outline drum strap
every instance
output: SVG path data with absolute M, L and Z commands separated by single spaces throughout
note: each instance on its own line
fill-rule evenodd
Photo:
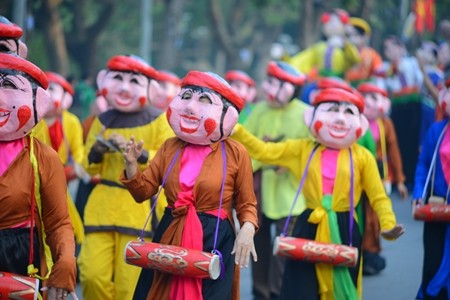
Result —
M 214 241 L 212 253 L 217 255 L 220 257 L 221 267 L 221 271 L 220 278 L 224 275 L 224 267 L 223 262 L 222 255 L 218 249 L 216 249 L 218 237 L 218 231 L 220 223 L 221 218 L 221 214 L 225 184 L 226 174 L 227 159 L 226 158 L 225 144 L 222 140 L 221 144 L 223 167 L 223 176 L 221 186 L 220 199 L 216 226 L 215 231 Z M 144 241 L 144 237 L 145 229 L 154 211 L 160 194 L 174 165 L 181 152 L 181 147 L 175 154 L 164 176 L 160 187 L 156 195 L 155 195 L 151 210 L 146 220 L 143 228 L 138 239 L 142 242 Z
M 292 214 L 294 208 L 304 184 L 309 166 L 311 162 L 313 156 L 318 148 L 320 144 L 316 144 L 310 154 L 306 165 L 298 188 L 292 205 L 288 216 L 285 223 L 281 236 L 284 237 L 286 236 L 288 227 Z M 350 175 L 350 204 L 349 221 L 350 237 L 349 244 L 351 247 L 352 243 L 353 228 L 354 222 L 353 218 L 354 212 L 354 171 L 352 153 L 351 148 L 349 148 L 350 170 L 351 174 Z
M 427 187 L 429 183 L 431 177 L 432 182 L 431 183 L 430 192 L 430 196 L 433 196 L 434 192 L 434 188 L 435 170 L 436 161 L 438 153 L 439 148 L 448 126 L 449 122 L 447 122 L 447 123 L 440 134 L 433 153 L 432 159 L 424 187 L 423 188 L 422 197 L 422 201 L 424 201 L 426 196 Z M 448 196 L 448 192 L 447 190 L 447 194 Z

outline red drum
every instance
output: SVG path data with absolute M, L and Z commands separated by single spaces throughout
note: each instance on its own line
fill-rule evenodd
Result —
M 296 260 L 301 260 L 313 263 L 324 263 L 337 266 L 354 267 L 356 266 L 358 259 L 358 249 L 350 246 L 337 244 L 324 243 L 306 239 L 290 237 L 281 237 L 279 236 L 275 238 L 273 253 L 275 255 L 284 256 Z
M 36 278 L 9 273 L 0 271 L 0 299 L 11 299 L 32 300 L 36 300 L 38 296 L 39 288 L 39 280 Z
M 148 242 L 130 241 L 125 248 L 125 261 L 129 264 L 144 268 L 148 268 L 171 274 L 189 277 L 217 279 L 221 271 L 220 257 L 214 254 L 197 250 L 183 248 L 183 247 Z
M 414 219 L 429 222 L 445 222 L 450 223 L 450 205 L 442 204 L 427 204 L 419 206 L 414 209 Z

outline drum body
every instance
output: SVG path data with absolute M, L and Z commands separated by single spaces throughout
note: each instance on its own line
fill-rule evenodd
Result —
M 152 269 L 171 274 L 189 277 L 217 279 L 220 275 L 221 267 L 219 256 L 211 253 L 175 246 L 150 242 L 130 241 L 125 248 L 125 261 L 129 264 L 144 268 Z
M 0 299 L 15 299 L 30 300 L 34 300 L 38 299 L 39 285 L 39 280 L 36 278 L 14 274 L 13 273 L 3 272 L 0 271 Z
M 450 223 L 450 205 L 442 204 L 427 204 L 419 206 L 414 209 L 414 219 L 429 222 L 443 222 Z
M 313 263 L 324 263 L 339 266 L 353 267 L 356 266 L 358 258 L 358 249 L 350 246 L 337 244 L 324 243 L 306 239 L 290 237 L 283 237 L 279 236 L 275 239 L 273 251 L 274 255 L 284 256 L 294 260 L 301 260 Z

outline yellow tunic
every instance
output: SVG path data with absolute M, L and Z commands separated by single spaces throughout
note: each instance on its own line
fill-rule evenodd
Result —
M 381 231 L 392 229 L 396 224 L 396 219 L 392 209 L 392 204 L 385 192 L 377 167 L 375 159 L 367 149 L 354 143 L 351 147 L 354 169 L 354 207 L 358 205 L 362 190 L 366 192 L 371 205 L 377 214 L 380 221 Z M 265 143 L 253 136 L 241 126 L 236 125 L 233 138 L 244 144 L 252 157 L 265 163 L 283 166 L 289 168 L 294 175 L 300 180 L 316 141 L 299 139 L 276 143 Z M 321 153 L 326 147 L 321 144 L 312 158 L 302 192 L 306 199 L 306 207 L 313 210 L 307 222 L 318 224 L 316 239 L 318 241 L 331 243 L 328 219 L 326 211 L 322 205 L 323 196 L 322 192 Z M 350 191 L 350 168 L 349 151 L 345 149 L 339 152 L 337 171 L 333 193 L 331 209 L 336 212 L 345 212 L 350 210 L 350 203 L 349 199 Z M 333 287 L 332 266 L 323 264 L 317 264 L 316 268 L 321 299 L 333 299 Z M 358 291 L 361 297 L 361 276 L 359 276 Z
M 74 162 L 81 165 L 84 155 L 83 131 L 82 128 L 81 123 L 76 115 L 66 110 L 62 112 L 63 141 L 57 151 L 60 159 L 63 165 L 66 165 Z M 69 192 L 67 194 L 68 205 L 70 218 L 72 222 L 77 243 L 81 244 L 84 239 L 84 234 L 83 223 Z M 48 126 L 44 118 L 37 125 L 34 129 L 35 137 L 52 147 Z
M 84 218 L 86 231 L 116 231 L 128 234 L 138 235 L 143 226 L 150 211 L 150 205 L 136 203 L 130 193 L 123 186 L 119 178 L 125 167 L 123 156 L 121 152 L 108 152 L 103 155 L 103 159 L 99 163 L 90 162 L 88 157 L 92 147 L 96 142 L 96 138 L 104 128 L 105 124 L 104 125 L 98 116 L 93 122 L 87 137 L 86 144 L 86 154 L 83 162 L 83 166 L 88 173 L 92 175 L 99 174 L 102 180 L 112 183 L 114 186 L 101 183 L 96 185 L 90 195 L 86 205 Z M 129 140 L 133 134 L 137 141 L 144 140 L 144 150 L 148 151 L 151 158 L 167 138 L 175 136 L 167 121 L 166 115 L 162 114 L 158 118 L 151 122 L 145 123 L 138 126 L 123 126 L 112 128 L 107 126 L 102 135 L 104 139 L 108 139 L 109 135 L 116 133 L 122 135 L 125 139 Z M 161 193 L 156 214 L 160 217 L 166 204 L 166 202 Z M 147 167 L 148 163 L 139 164 L 142 170 Z M 149 231 L 151 227 L 147 227 L 145 231 Z
M 325 42 L 318 42 L 312 46 L 287 59 L 287 62 L 300 71 L 308 74 L 314 71 L 318 71 L 322 76 L 338 76 L 342 77 L 344 73 L 360 60 L 359 52 L 355 46 L 346 42 L 343 48 L 333 48 L 330 57 L 330 66 L 326 62 L 327 58 L 328 44 Z

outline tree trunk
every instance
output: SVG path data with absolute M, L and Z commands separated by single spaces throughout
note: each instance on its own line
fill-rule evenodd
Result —
M 179 65 L 179 56 L 178 54 L 179 50 L 175 47 L 176 41 L 180 34 L 178 26 L 179 22 L 181 19 L 184 8 L 185 2 L 184 0 L 165 0 L 164 24 L 163 29 L 165 31 L 163 35 L 162 44 L 160 50 L 159 59 L 154 62 L 155 67 L 172 71 Z
M 113 13 L 115 4 L 113 0 L 104 0 L 100 1 L 102 10 L 101 10 L 97 19 L 93 24 L 88 27 L 85 23 L 85 0 L 77 0 L 73 2 L 73 8 L 74 14 L 72 26 L 72 31 L 67 35 L 71 37 L 67 42 L 67 47 L 72 57 L 76 63 L 78 65 L 83 76 L 91 77 L 95 75 L 96 69 L 95 59 L 97 47 L 97 40 L 99 35 L 107 24 Z
M 65 43 L 65 38 L 58 8 L 61 3 L 61 0 L 43 0 L 43 6 L 46 16 L 44 26 L 44 33 L 46 41 L 47 49 L 51 69 L 59 73 L 64 76 L 69 76 L 69 59 Z

